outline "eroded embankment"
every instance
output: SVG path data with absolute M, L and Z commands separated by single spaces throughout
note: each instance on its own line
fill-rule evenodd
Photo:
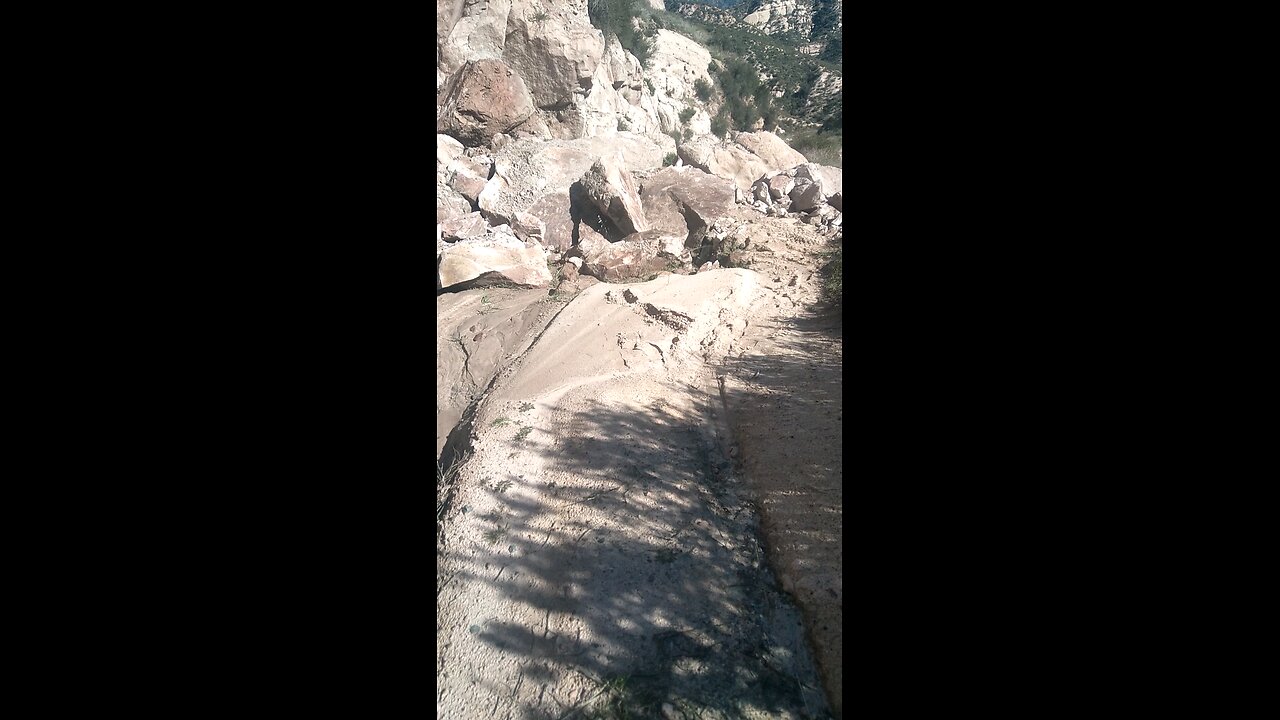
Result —
M 726 456 L 718 384 L 710 366 L 735 350 L 753 314 L 768 294 L 751 271 L 731 270 L 688 276 L 664 276 L 644 284 L 590 287 L 575 298 L 505 370 L 475 407 L 469 437 L 472 454 L 456 477 L 457 496 L 443 518 L 438 549 L 437 703 L 440 717 L 560 718 L 575 708 L 638 717 L 824 717 L 827 711 L 796 609 L 775 586 L 756 535 L 756 519 Z

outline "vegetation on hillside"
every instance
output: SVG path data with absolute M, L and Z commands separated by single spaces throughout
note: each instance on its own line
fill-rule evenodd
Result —
M 699 79 L 694 85 L 694 95 L 710 109 L 718 105 L 720 110 L 711 118 L 711 133 L 722 137 L 731 130 L 750 131 L 761 125 L 768 131 L 780 127 L 791 145 L 813 161 L 829 165 L 841 166 L 842 106 L 840 95 L 815 96 L 813 92 L 824 72 L 841 75 L 841 43 L 834 0 L 820 0 L 815 8 L 813 38 L 828 43 L 819 57 L 799 55 L 796 44 L 809 39 L 767 35 L 747 25 L 709 25 L 671 11 L 656 10 L 643 0 L 588 0 L 591 23 L 647 64 L 658 29 L 668 29 L 690 38 L 708 49 L 713 58 L 708 71 L 715 83 Z M 746 5 L 728 1 L 720 3 L 703 2 L 721 7 L 739 6 L 731 10 L 738 15 Z M 672 132 L 678 144 L 688 132 L 686 119 L 680 117 L 686 132 Z M 668 10 L 676 10 L 684 0 L 668 0 Z M 763 79 L 759 70 L 769 73 Z
M 590 22 L 605 35 L 606 43 L 615 38 L 622 47 L 633 54 L 640 62 L 642 66 L 647 67 L 653 48 L 653 39 L 656 35 L 658 27 L 653 21 L 649 13 L 642 12 L 649 7 L 643 0 L 588 0 L 588 11 Z M 637 16 L 645 17 L 649 22 L 642 22 L 639 30 L 631 19 Z

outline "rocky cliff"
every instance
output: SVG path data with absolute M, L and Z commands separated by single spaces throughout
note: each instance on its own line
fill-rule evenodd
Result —
M 585 0 L 552 4 L 533 0 L 439 0 L 437 50 L 437 288 L 445 291 L 496 284 L 580 290 L 587 276 L 606 282 L 648 277 L 657 272 L 692 273 L 730 260 L 706 230 L 735 202 L 819 225 L 832 236 L 841 234 L 835 213 L 822 211 L 831 193 L 818 194 L 816 203 L 782 208 L 747 197 L 760 178 L 792 172 L 807 160 L 772 132 L 712 133 L 712 117 L 722 103 L 719 95 L 705 97 L 705 90 L 718 82 L 709 71 L 714 61 L 707 49 L 683 33 L 655 28 L 646 52 L 647 65 L 591 24 Z M 673 163 L 678 173 L 663 176 L 661 192 L 651 191 L 659 168 Z
M 546 3 L 539 0 L 465 0 L 457 11 L 454 0 L 438 2 L 437 71 L 438 131 L 471 143 L 491 140 L 495 134 L 565 139 L 593 137 L 628 129 L 643 134 L 672 133 L 682 128 L 678 113 L 691 107 L 693 81 L 707 76 L 708 53 L 691 41 L 672 32 L 658 31 L 650 59 L 649 84 L 638 58 L 590 24 L 586 0 Z M 500 93 L 494 95 L 477 81 L 509 71 L 524 89 L 499 85 Z M 705 118 L 692 126 L 695 132 L 707 123 Z M 464 97 L 477 98 L 469 106 Z

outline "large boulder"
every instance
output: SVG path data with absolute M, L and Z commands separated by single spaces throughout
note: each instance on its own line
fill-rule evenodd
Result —
M 786 192 L 791 204 L 790 210 L 801 212 L 813 210 L 828 203 L 833 204 L 836 210 L 842 210 L 842 169 L 813 163 L 806 163 L 797 166 L 786 173 L 794 179 L 794 186 Z
M 573 245 L 573 233 L 576 225 L 571 208 L 570 196 L 567 191 L 550 192 L 540 198 L 528 208 L 527 214 L 537 218 L 544 226 L 539 242 L 546 248 L 562 253 Z M 516 211 L 516 217 L 526 214 L 522 211 Z
M 468 146 L 487 144 L 496 134 L 504 133 L 521 124 L 534 113 L 533 102 L 522 78 L 500 60 L 481 60 L 467 63 L 445 83 L 437 98 L 437 132 L 450 135 Z
M 563 0 L 555 3 L 537 4 L 518 1 L 513 3 L 507 20 L 503 59 L 523 77 L 535 104 L 540 108 L 557 110 L 569 107 L 591 87 L 592 79 L 604 53 L 604 38 L 601 32 L 591 25 L 587 11 L 587 0 Z
M 780 173 L 767 181 L 769 195 L 772 199 L 777 200 L 789 194 L 795 188 L 795 180 L 790 176 L 784 173 Z
M 822 186 L 820 182 L 813 182 L 806 179 L 799 179 L 789 194 L 790 202 L 790 210 L 796 212 L 803 212 L 815 209 L 826 202 L 826 197 L 822 192 Z
M 489 226 L 479 212 L 473 212 L 468 214 L 447 219 L 439 224 L 440 239 L 450 243 L 471 238 L 483 236 Z
M 674 168 L 666 167 L 644 180 L 640 195 L 645 211 L 653 229 L 682 236 L 687 239 L 698 231 L 707 227 L 731 211 L 734 204 L 735 187 L 731 182 L 691 167 Z
M 826 196 L 842 192 L 842 169 L 813 163 L 804 163 L 794 168 L 790 173 L 797 181 L 806 180 L 820 184 L 822 191 Z
M 585 195 L 606 218 L 625 236 L 648 230 L 649 225 L 633 178 L 623 165 L 619 155 L 600 157 L 582 177 L 581 181 Z
M 650 230 L 630 235 L 618 242 L 612 243 L 585 256 L 583 260 L 582 272 L 606 282 L 616 282 L 638 279 L 645 279 L 658 272 L 682 266 L 688 262 L 689 257 L 683 246 L 685 237 L 657 230 Z
M 545 251 L 535 243 L 522 242 L 512 232 L 509 226 L 489 227 L 483 235 L 464 239 L 444 247 L 438 258 L 438 288 L 447 289 L 462 285 L 473 287 L 503 283 L 529 288 L 549 287 L 552 279 L 547 263 Z
M 772 168 L 756 155 L 737 145 L 720 143 L 711 135 L 701 135 L 693 138 L 680 145 L 677 151 L 679 159 L 685 164 L 695 167 L 715 176 L 729 180 L 738 188 L 745 192 L 750 190 L 753 183 L 763 175 L 776 168 Z
M 565 253 L 566 259 L 577 258 L 582 259 L 602 253 L 610 247 L 610 242 L 596 231 L 591 226 L 584 223 L 579 227 L 579 237 L 577 243 Z
M 537 216 L 523 212 L 517 212 L 511 226 L 513 231 L 518 238 L 523 241 L 541 244 L 546 232 L 545 224 Z
M 734 136 L 734 140 L 737 144 L 758 157 L 773 170 L 780 170 L 794 167 L 807 161 L 804 155 L 793 149 L 784 141 L 772 132 L 760 131 L 751 133 L 739 132 Z

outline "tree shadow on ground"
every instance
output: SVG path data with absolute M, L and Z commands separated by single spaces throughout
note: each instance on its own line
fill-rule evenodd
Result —
M 838 717 L 842 706 L 842 421 L 843 407 L 842 326 L 838 304 L 827 303 L 795 318 L 764 324 L 753 329 L 759 342 L 742 354 L 725 359 L 719 371 L 724 380 L 724 398 L 737 454 L 735 468 L 749 487 L 759 510 L 770 563 L 782 585 L 803 609 L 810 641 L 818 661 L 831 707 Z
M 799 614 L 773 583 L 757 540 L 753 511 L 742 499 L 728 463 L 708 433 L 704 409 L 661 399 L 646 405 L 600 397 L 579 410 L 563 412 L 557 432 L 529 435 L 524 452 L 534 452 L 548 464 L 535 478 L 516 470 L 490 479 L 499 508 L 478 520 L 489 525 L 490 551 L 461 560 L 463 579 L 487 584 L 516 605 L 516 618 L 490 618 L 474 628 L 478 641 L 517 661 L 519 676 L 502 681 L 510 695 L 492 697 L 494 717 L 544 718 L 583 717 L 661 718 L 664 702 L 686 717 L 828 717 L 803 635 Z M 691 395 L 690 389 L 672 386 L 670 397 Z

